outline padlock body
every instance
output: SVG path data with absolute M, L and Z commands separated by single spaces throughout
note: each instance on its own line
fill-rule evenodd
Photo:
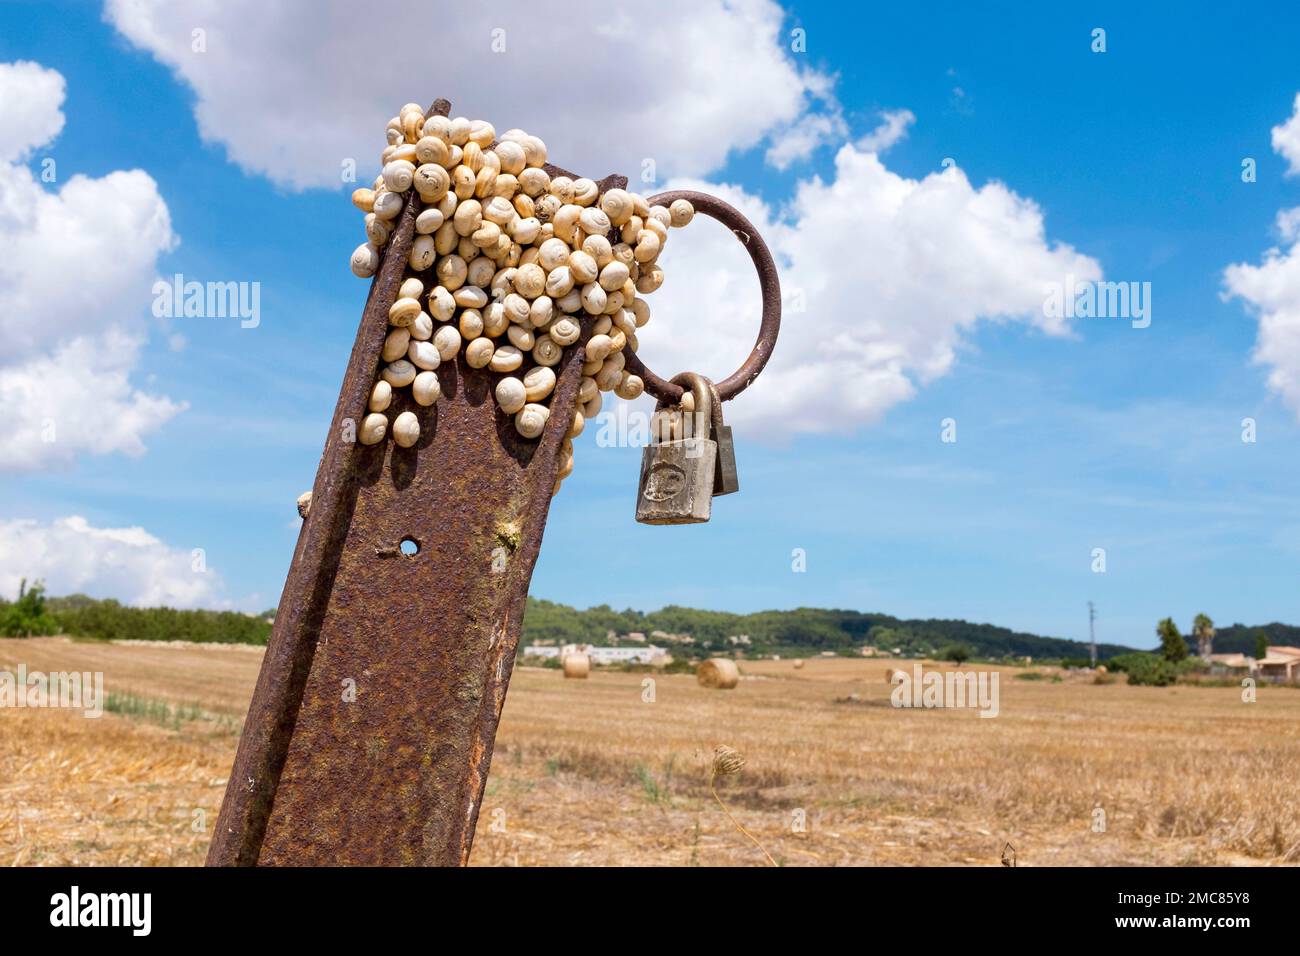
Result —
M 643 452 L 636 515 L 637 522 L 652 524 L 682 524 L 707 522 L 710 516 L 717 452 L 717 442 L 707 439 L 691 438 L 648 445 Z

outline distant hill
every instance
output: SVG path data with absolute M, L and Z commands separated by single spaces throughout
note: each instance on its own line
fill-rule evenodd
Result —
M 906 620 L 879 613 L 807 608 L 739 614 L 669 606 L 655 612 L 616 611 L 605 604 L 582 611 L 566 605 L 529 597 L 522 642 L 587 643 L 598 645 L 609 643 L 608 634 L 644 633 L 649 639 L 688 657 L 739 649 L 750 653 L 798 656 L 824 652 L 855 653 L 865 645 L 892 652 L 896 647 L 909 656 L 928 656 L 954 644 L 965 645 L 974 656 L 990 658 L 1031 656 L 1037 658 L 1088 657 L 1088 644 L 1014 631 L 1001 627 L 958 620 Z M 655 630 L 671 635 L 690 634 L 695 644 L 685 645 L 648 637 Z M 1133 651 L 1128 647 L 1104 643 L 1097 648 L 1102 659 Z M 737 643 L 730 638 L 748 636 L 748 643 Z
M 1248 626 L 1238 623 L 1227 627 L 1217 628 L 1213 644 L 1214 653 L 1242 653 L 1254 656 L 1258 634 L 1264 634 L 1269 645 L 1300 646 L 1300 627 L 1275 622 L 1266 625 Z M 1194 640 L 1188 640 L 1189 645 L 1194 645 Z

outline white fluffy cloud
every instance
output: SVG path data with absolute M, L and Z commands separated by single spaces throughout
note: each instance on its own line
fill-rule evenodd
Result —
M 878 419 L 885 410 L 951 369 L 964 334 L 982 319 L 1017 320 L 1048 334 L 1066 334 L 1065 321 L 1043 315 L 1045 288 L 1072 275 L 1081 282 L 1102 277 L 1098 262 L 1046 237 L 1040 208 L 996 181 L 976 189 L 957 167 L 916 180 L 889 171 L 876 154 L 845 144 L 836 155 L 834 179 L 802 181 L 789 207 L 778 211 L 734 186 L 682 181 L 671 185 L 715 193 L 743 211 L 765 236 L 780 266 L 785 307 L 780 342 L 766 372 L 738 401 L 728 406 L 728 415 L 778 438 L 788 433 L 849 430 Z M 723 228 L 697 217 L 697 224 L 673 236 L 664 254 L 665 284 L 650 298 L 653 319 L 641 338 L 641 357 L 664 378 L 689 367 L 721 378 L 738 366 L 754 343 L 760 309 L 757 279 L 742 246 Z
M 654 158 L 659 176 L 700 175 L 718 167 L 730 151 L 749 148 L 796 122 L 828 86 L 826 77 L 796 63 L 780 7 L 769 0 L 666 0 L 647 8 L 623 8 L 598 0 L 577 0 L 553 11 L 528 0 L 454 6 L 411 0 L 384 3 L 377 17 L 344 0 L 326 0 L 311 7 L 251 0 L 176 2 L 160 0 L 106 0 L 106 17 L 124 36 L 174 70 L 197 94 L 195 112 L 202 136 L 224 145 L 234 163 L 291 188 L 338 187 L 342 160 L 353 157 L 364 175 L 378 161 L 384 122 L 402 103 L 447 97 L 458 115 L 489 118 L 501 129 L 518 125 L 543 137 L 558 164 L 597 178 L 618 170 L 634 176 L 646 158 Z M 196 29 L 206 50 L 194 50 Z
M 64 99 L 65 82 L 61 74 L 29 61 L 19 61 L 14 63 L 0 63 L 0 162 L 21 161 L 33 149 L 54 139 L 63 129 L 64 117 L 57 107 Z
M 1224 298 L 1240 297 L 1257 317 L 1259 327 L 1253 356 L 1256 362 L 1270 367 L 1267 384 L 1300 416 L 1300 240 L 1300 207 L 1282 210 L 1277 214 L 1276 227 L 1288 248 L 1274 247 L 1266 250 L 1260 264 L 1239 263 L 1228 266 L 1223 273 Z M 1273 148 L 1288 161 L 1290 174 L 1300 172 L 1300 94 L 1296 95 L 1292 117 L 1272 130 Z
M 1287 175 L 1295 175 L 1300 173 L 1300 93 L 1297 93 L 1293 103 L 1293 114 L 1283 123 L 1271 129 L 1272 149 L 1288 161 Z
M 33 63 L 0 64 L 0 229 L 0 342 L 0 449 L 0 470 L 28 470 L 70 462 L 80 452 L 141 454 L 142 436 L 162 425 L 182 407 L 166 398 L 140 392 L 130 380 L 147 329 L 143 326 L 158 256 L 175 244 L 168 212 L 152 178 L 140 170 L 113 172 L 99 179 L 75 174 L 56 190 L 47 189 L 19 159 L 45 144 L 63 128 L 64 77 Z
M 96 528 L 82 517 L 73 515 L 45 523 L 29 520 L 0 521 L 0 593 L 12 600 L 16 596 L 21 579 L 44 580 L 50 593 L 60 595 L 78 593 L 117 598 L 125 603 L 142 606 L 204 607 L 225 606 L 226 602 L 218 598 L 224 588 L 218 574 L 197 564 L 192 551 L 170 547 L 140 527 Z

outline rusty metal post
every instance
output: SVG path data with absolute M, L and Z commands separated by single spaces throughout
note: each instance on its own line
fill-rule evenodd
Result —
M 559 450 L 576 406 L 583 349 L 570 349 L 559 366 L 549 421 L 540 440 L 523 440 L 493 400 L 491 372 L 467 367 L 462 355 L 438 369 L 443 398 L 433 407 L 418 407 L 404 391 L 394 396 L 395 412 L 410 410 L 421 419 L 421 441 L 407 450 L 390 441 L 367 447 L 354 439 L 379 367 L 388 311 L 404 276 L 421 199 L 412 189 L 370 290 L 314 485 L 311 506 L 300 534 L 207 859 L 209 865 L 464 865 L 468 858 L 518 641 L 530 581 L 560 464 Z M 602 179 L 601 190 L 627 186 L 625 176 Z M 451 104 L 439 99 L 430 111 L 448 116 Z M 418 553 L 404 555 L 402 542 L 413 542 Z M 576 174 L 548 165 L 551 176 Z M 591 334 L 588 318 L 579 345 Z

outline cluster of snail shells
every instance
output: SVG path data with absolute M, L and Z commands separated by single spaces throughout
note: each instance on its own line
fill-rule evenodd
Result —
M 497 136 L 490 122 L 425 115 L 419 104 L 407 104 L 388 124 L 381 174 L 370 188 L 356 189 L 351 199 L 365 214 L 366 241 L 351 254 L 351 270 L 362 279 L 374 276 L 410 189 L 415 189 L 425 206 L 416 220 L 408 271 L 390 312 L 382 365 L 358 438 L 365 444 L 379 443 L 390 431 L 396 444 L 409 448 L 420 439 L 420 423 L 412 411 L 388 419 L 394 391 L 409 387 L 417 405 L 433 405 L 441 395 L 436 368 L 463 352 L 467 366 L 501 373 L 494 398 L 524 438 L 537 438 L 544 430 L 563 350 L 578 343 L 582 313 L 592 316 L 592 333 L 586 344 L 577 408 L 565 438 L 556 490 L 573 469 L 572 441 L 601 407 L 601 391 L 632 400 L 642 393 L 645 383 L 625 369 L 625 350 L 637 351 L 637 332 L 651 317 L 644 296 L 659 288 L 665 275 L 657 263 L 670 229 L 690 223 L 695 210 L 685 199 L 652 208 L 642 196 L 617 188 L 601 194 L 595 181 L 547 174 L 545 143 L 517 128 Z

